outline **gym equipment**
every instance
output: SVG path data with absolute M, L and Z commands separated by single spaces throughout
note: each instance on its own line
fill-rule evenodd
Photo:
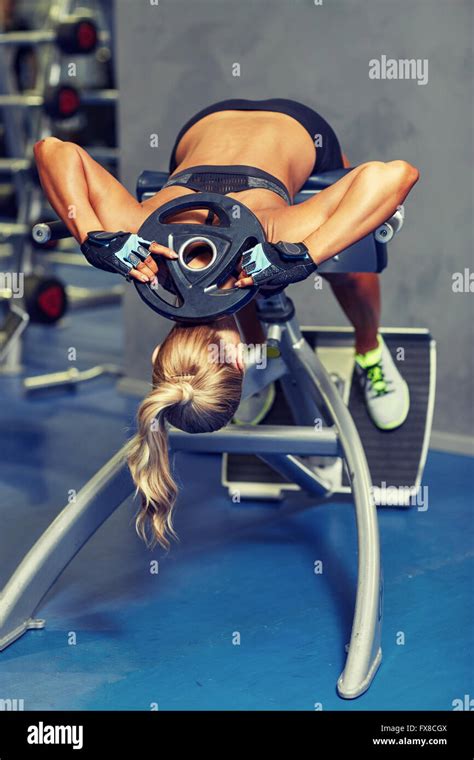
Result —
M 25 176 L 24 166 L 13 163 L 10 169 L 10 180 L 15 192 L 17 210 L 15 223 L 0 226 L 0 241 L 10 241 L 13 237 L 15 244 L 14 249 L 16 260 L 14 271 L 26 274 L 31 272 L 32 268 L 29 258 L 29 246 L 25 244 L 27 231 L 35 203 L 33 185 Z M 0 325 L 1 344 L 0 361 L 0 371 L 11 373 L 18 371 L 20 365 L 21 349 L 21 336 L 29 320 L 28 316 L 22 305 L 11 298 L 9 308 Z M 26 123 L 16 109 L 4 108 L 2 114 L 5 151 L 18 159 L 26 154 Z M 12 93 L 12 78 L 9 74 L 8 59 L 4 54 L 4 50 L 0 45 L 0 93 Z
M 57 85 L 51 85 L 46 87 L 42 95 L 35 92 L 18 94 L 0 94 L 0 108 L 43 108 L 46 114 L 53 120 L 69 119 L 77 114 L 82 105 L 107 105 L 118 102 L 118 94 L 116 90 L 84 90 L 80 91 L 74 86 L 62 83 Z
M 401 371 L 410 388 L 410 412 L 407 420 L 399 429 L 388 432 L 377 429 L 368 416 L 363 397 L 353 370 L 353 328 L 301 327 L 301 333 L 303 338 L 320 359 L 335 384 L 355 423 L 366 456 L 372 483 L 372 496 L 377 506 L 418 506 L 422 476 L 426 460 L 434 405 L 436 366 L 435 346 L 428 331 L 420 328 L 382 328 L 380 332 L 393 355 L 402 345 L 405 355 Z M 303 490 L 295 479 L 289 481 L 256 456 L 229 453 L 222 456 L 221 482 L 230 494 L 239 493 L 241 499 L 281 501 L 288 493 Z M 313 470 L 326 480 L 331 495 L 345 501 L 352 498 L 351 483 L 340 458 L 322 464 L 313 458 Z M 260 427 L 290 424 L 301 403 L 289 404 L 287 382 L 276 378 L 276 399 L 270 412 Z M 257 302 L 261 319 L 280 319 L 279 313 L 273 314 L 271 302 Z M 282 337 L 281 323 L 272 321 L 271 326 L 280 354 Z M 274 358 L 268 361 L 274 366 Z
M 35 251 L 40 251 L 44 253 L 45 251 L 52 251 L 58 247 L 58 239 L 52 237 L 46 241 L 42 239 L 37 240 L 32 231 L 37 227 L 41 227 L 47 220 L 54 224 L 55 224 L 57 218 L 52 210 L 48 210 L 48 213 L 43 213 L 37 216 L 30 226 L 29 230 L 26 233 Z M 65 224 L 63 229 L 66 229 Z M 0 231 L 1 229 L 1 223 L 0 225 Z
M 20 311 L 25 312 L 32 323 L 52 324 L 63 318 L 68 306 L 68 299 L 65 285 L 57 278 L 37 272 L 24 275 L 23 282 L 23 292 L 22 299 L 18 298 L 16 305 L 16 314 Z M 1 288 L 0 293 L 0 299 L 8 302 L 10 309 L 15 300 L 11 288 Z
M 152 254 L 171 281 L 172 287 L 178 295 L 178 304 L 165 300 L 160 288 L 155 289 L 148 283 L 134 282 L 137 292 L 144 302 L 162 316 L 185 323 L 194 323 L 210 321 L 223 314 L 232 314 L 251 300 L 256 292 L 256 288 L 240 289 L 221 289 L 221 285 L 234 271 L 244 251 L 265 240 L 263 228 L 255 215 L 246 207 L 234 199 L 211 193 L 197 193 L 172 200 L 150 215 L 137 232 L 140 237 L 171 247 L 178 253 L 178 260 L 166 259 Z M 217 217 L 219 225 L 206 224 L 197 228 L 195 224 L 169 223 L 171 217 L 182 212 L 199 209 L 206 210 Z M 192 268 L 189 264 L 198 251 L 207 253 L 210 258 L 209 263 L 201 268 Z
M 256 292 L 256 288 L 236 289 L 220 289 L 219 287 L 235 269 L 244 251 L 265 240 L 263 229 L 257 218 L 247 207 L 235 200 L 211 193 L 199 193 L 170 201 L 149 217 L 139 229 L 138 237 L 172 247 L 178 252 L 179 259 L 171 260 L 151 254 L 159 263 L 161 276 L 169 280 L 172 292 L 178 294 L 178 304 L 167 299 L 161 286 L 154 288 L 148 283 L 134 282 L 137 292 L 145 303 L 162 316 L 185 323 L 196 323 L 210 321 L 223 314 L 232 314 L 252 299 Z M 32 236 L 37 245 L 43 245 L 70 235 L 66 225 L 60 220 L 33 225 Z M 167 222 L 172 216 L 189 210 L 206 210 L 219 219 L 219 225 L 206 223 L 204 232 L 197 235 L 196 225 Z M 210 262 L 200 269 L 189 267 L 189 259 L 203 251 L 209 254 Z
M 29 159 L 21 158 L 16 159 L 0 158 L 0 175 L 5 173 L 9 176 L 18 172 L 28 171 L 31 167 L 31 162 Z
M 18 373 L 21 368 L 22 334 L 29 320 L 51 325 L 61 318 L 66 310 L 98 306 L 118 302 L 123 294 L 123 286 L 94 289 L 65 286 L 42 268 L 53 260 L 51 254 L 43 249 L 41 265 L 38 269 L 37 252 L 30 234 L 33 220 L 38 219 L 43 208 L 43 198 L 33 157 L 33 144 L 39 139 L 51 133 L 51 120 L 69 119 L 76 115 L 81 105 L 109 105 L 117 100 L 116 90 L 79 90 L 63 79 L 62 72 L 67 61 L 62 54 L 72 55 L 94 51 L 98 39 L 106 42 L 111 35 L 98 32 L 94 18 L 86 12 L 71 13 L 72 0 L 59 0 L 49 7 L 47 24 L 50 28 L 37 32 L 13 32 L 0 35 L 0 103 L 5 153 L 10 157 L 0 160 L 0 175 L 6 176 L 15 205 L 11 204 L 14 222 L 0 223 L 0 242 L 10 244 L 1 251 L 2 258 L 10 257 L 8 271 L 14 276 L 21 272 L 25 277 L 25 290 L 23 299 L 14 297 L 6 277 L 0 296 L 6 305 L 0 324 L 0 373 Z M 32 84 L 34 91 L 19 92 L 11 64 L 17 45 L 31 46 L 42 45 L 46 47 L 37 58 L 39 66 Z M 57 260 L 64 264 L 77 263 L 77 257 L 56 253 Z M 108 147 L 101 152 L 110 162 L 115 157 Z M 99 161 L 101 151 L 100 146 L 97 150 Z M 38 377 L 34 379 L 38 384 L 42 379 Z M 56 245 L 53 241 L 47 249 Z
M 0 46 L 14 46 L 25 45 L 34 46 L 46 44 L 57 45 L 61 52 L 71 55 L 84 54 L 89 54 L 94 51 L 98 43 L 99 35 L 96 24 L 92 16 L 82 14 L 66 16 L 62 18 L 54 29 L 25 31 L 13 31 L 0 34 Z M 106 40 L 106 36 L 100 34 L 101 40 Z
M 86 370 L 79 370 L 74 367 L 64 371 L 26 378 L 23 383 L 24 390 L 29 393 L 38 391 L 49 390 L 56 387 L 74 389 L 80 384 L 105 376 L 120 377 L 123 373 L 121 367 L 112 364 L 96 365 Z
M 293 304 L 284 292 L 258 302 L 261 319 L 267 324 L 269 338 L 278 349 L 278 356 L 268 361 L 266 369 L 251 364 L 246 370 L 243 392 L 244 399 L 276 381 L 285 404 L 281 418 L 256 427 L 229 425 L 216 433 L 190 434 L 174 429 L 170 431 L 169 446 L 174 451 L 198 451 L 202 453 L 225 453 L 224 462 L 231 456 L 249 456 L 268 467 L 272 475 L 263 480 L 268 492 L 275 483 L 279 491 L 289 488 L 299 488 L 315 498 L 328 501 L 335 495 L 339 498 L 338 482 L 353 498 L 358 536 L 358 575 L 354 614 L 346 664 L 337 684 L 338 694 L 344 698 L 356 698 L 369 687 L 382 659 L 380 643 L 383 593 L 377 515 L 372 483 L 371 468 L 391 486 L 392 454 L 400 447 L 417 446 L 410 465 L 417 458 L 418 484 L 424 467 L 433 414 L 435 375 L 435 346 L 428 332 L 419 330 L 385 331 L 388 345 L 404 345 L 410 353 L 408 377 L 414 406 L 407 421 L 408 428 L 383 433 L 370 444 L 378 447 L 378 458 L 369 450 L 370 466 L 358 431 L 368 427 L 367 414 L 361 403 L 357 409 L 351 398 L 353 386 L 345 380 L 352 374 L 353 348 L 349 348 L 350 331 L 333 328 L 301 330 L 296 319 Z M 79 492 L 74 505 L 67 504 L 21 562 L 0 595 L 0 650 L 6 648 L 28 630 L 44 627 L 45 621 L 34 616 L 45 595 L 79 550 L 103 523 L 135 490 L 125 462 L 126 450 L 124 446 Z M 386 262 L 386 248 L 372 234 L 330 262 L 332 271 L 382 271 Z M 332 183 L 346 172 L 342 170 L 312 177 L 299 196 L 304 197 Z M 143 199 L 140 187 L 150 194 L 160 189 L 166 180 L 167 174 L 147 172 L 139 181 L 139 200 Z M 243 485 L 262 495 L 262 474 L 252 481 L 251 472 L 237 473 Z M 395 483 L 404 481 L 401 456 L 396 464 Z M 390 456 L 380 457 L 382 441 L 389 447 Z M 421 376 L 418 384 L 411 385 L 417 375 Z
M 65 286 L 58 278 L 39 274 L 32 273 L 24 278 L 24 302 L 26 310 L 32 322 L 47 324 L 52 324 L 60 320 L 64 315 L 67 309 L 67 295 Z
M 65 223 L 59 220 L 53 220 L 51 221 L 42 221 L 33 225 L 31 229 L 31 234 L 32 240 L 36 243 L 38 247 L 43 247 L 48 243 L 69 237 L 70 235 L 69 231 Z
M 118 303 L 123 295 L 123 287 L 119 285 L 106 288 L 87 288 L 65 284 L 58 278 L 39 271 L 24 275 L 24 294 L 22 299 L 18 299 L 29 318 L 33 323 L 52 324 L 60 320 L 67 311 L 73 311 Z M 0 288 L 0 300 L 12 302 L 13 294 L 11 288 Z M 60 263 L 69 263 L 64 260 Z
M 0 326 L 0 361 L 4 360 L 12 344 L 18 341 L 19 338 L 29 322 L 29 318 L 24 310 L 12 303 L 9 308 L 7 316 Z
M 404 221 L 404 206 L 399 206 L 393 216 L 376 230 L 374 234 L 377 240 L 380 242 L 388 243 L 393 238 L 394 234 L 400 231 Z
M 15 218 L 18 212 L 17 195 L 16 189 L 18 180 L 24 183 L 34 183 L 39 187 L 39 177 L 37 173 L 36 168 L 32 161 L 26 158 L 18 159 L 0 158 L 0 216 L 3 218 Z M 1 230 L 2 224 L 0 221 L 0 237 L 2 234 Z
M 0 243 L 4 243 L 16 238 L 21 238 L 25 237 L 28 233 L 30 226 L 20 222 L 0 222 Z
M 377 240 L 376 235 L 377 229 L 374 234 L 368 235 L 337 255 L 318 266 L 318 273 L 343 272 L 382 272 L 387 264 L 386 246 L 383 240 Z M 295 197 L 295 203 L 302 202 L 308 197 L 320 191 L 335 182 L 350 171 L 350 169 L 339 169 L 312 176 L 307 181 L 304 186 Z M 167 173 L 145 170 L 140 175 L 137 182 L 136 192 L 138 200 L 143 201 L 153 196 L 165 183 L 168 177 Z
M 0 108 L 20 107 L 37 108 L 35 107 L 44 108 L 47 115 L 54 119 L 65 119 L 70 118 L 78 112 L 80 106 L 79 93 L 75 87 L 68 85 L 55 85 L 47 88 L 44 94 L 31 93 L 0 95 Z

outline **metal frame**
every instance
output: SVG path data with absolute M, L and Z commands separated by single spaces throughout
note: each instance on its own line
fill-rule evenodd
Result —
M 378 527 L 376 509 L 371 494 L 371 481 L 366 459 L 354 422 L 336 387 L 318 357 L 301 334 L 296 318 L 281 324 L 280 358 L 271 361 L 266 370 L 251 367 L 246 375 L 244 386 L 245 398 L 277 378 L 286 378 L 294 384 L 297 395 L 308 394 L 307 418 L 295 426 L 228 426 L 219 432 L 190 435 L 177 430 L 170 430 L 170 445 L 173 450 L 209 452 L 254 453 L 312 494 L 320 497 L 330 493 L 330 485 L 296 457 L 303 456 L 344 457 L 352 483 L 358 539 L 358 577 L 354 618 L 345 667 L 337 683 L 338 694 L 345 698 L 356 698 L 368 688 L 381 661 L 380 649 L 382 589 Z M 134 491 L 126 462 L 127 444 L 81 489 L 75 501 L 65 507 L 24 558 L 0 594 L 0 650 L 5 649 L 28 630 L 44 627 L 45 621 L 35 617 L 36 611 L 48 591 L 81 548 L 103 523 Z M 320 409 L 334 424 L 315 430 L 312 421 L 320 415 Z M 280 295 L 271 300 L 284 304 L 286 296 Z

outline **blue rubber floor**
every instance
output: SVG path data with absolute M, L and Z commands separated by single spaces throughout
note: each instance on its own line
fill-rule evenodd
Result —
M 43 601 L 38 614 L 48 621 L 45 629 L 28 633 L 0 654 L 0 699 L 23 699 L 25 710 L 149 710 L 157 707 L 161 710 L 314 710 L 316 704 L 326 710 L 451 710 L 453 701 L 474 694 L 472 655 L 473 637 L 473 459 L 431 452 L 425 472 L 429 510 L 379 510 L 385 586 L 383 662 L 370 690 L 355 701 L 343 701 L 334 689 L 344 664 L 344 646 L 349 639 L 355 594 L 357 551 L 353 507 L 348 503 L 317 505 L 294 498 L 281 507 L 231 503 L 219 483 L 219 457 L 183 455 L 178 462 L 178 475 L 183 484 L 175 521 L 181 541 L 167 554 L 147 551 L 134 533 L 133 518 L 137 504 L 125 503 L 84 547 Z M 18 562 L 67 501 L 70 489 L 78 489 L 119 447 L 132 430 L 136 401 L 118 396 L 112 379 L 98 379 L 72 393 L 60 390 L 35 398 L 23 398 L 18 377 L 0 379 L 1 451 L 0 502 L 0 585 L 4 584 Z M 80 369 L 103 361 L 120 362 L 122 334 L 120 309 L 111 307 L 68 315 L 60 327 L 28 327 L 25 348 L 26 375 L 65 368 L 65 348 L 76 346 Z M 313 573 L 316 560 L 323 562 L 323 574 Z M 158 558 L 158 574 L 151 563 Z

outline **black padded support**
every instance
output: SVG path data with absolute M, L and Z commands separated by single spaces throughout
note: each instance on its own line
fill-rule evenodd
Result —
M 167 172 L 164 172 L 145 170 L 139 175 L 137 182 L 136 191 L 137 199 L 141 202 L 145 193 L 155 193 L 162 189 L 164 185 L 167 181 L 169 176 Z
M 353 167 L 349 168 L 345 168 L 337 169 L 310 176 L 305 183 L 299 192 L 317 192 L 333 184 L 351 171 Z
M 382 243 L 377 242 L 373 234 L 369 234 L 354 244 L 345 249 L 336 256 L 319 265 L 316 273 L 325 274 L 335 273 L 368 272 L 380 273 L 387 267 L 387 260 L 386 245 Z

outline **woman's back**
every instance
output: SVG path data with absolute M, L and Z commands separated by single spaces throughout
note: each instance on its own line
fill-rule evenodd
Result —
M 305 181 L 310 174 L 315 162 L 315 147 L 308 133 L 301 124 L 287 114 L 264 111 L 234 111 L 216 112 L 204 117 L 187 131 L 178 144 L 176 155 L 179 171 L 192 166 L 205 165 L 230 165 L 234 164 L 254 166 L 280 179 L 293 194 Z

